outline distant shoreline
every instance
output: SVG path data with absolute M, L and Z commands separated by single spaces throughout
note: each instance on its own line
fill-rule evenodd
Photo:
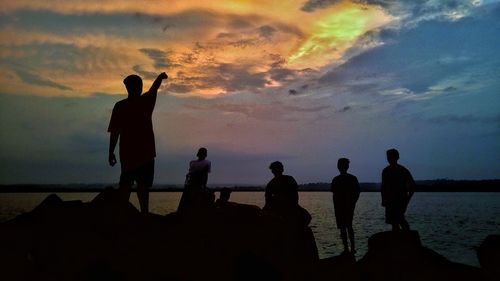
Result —
M 500 192 L 500 180 L 496 179 L 492 180 L 454 180 L 440 179 L 438 180 L 425 180 L 416 182 L 416 192 Z M 0 193 L 32 193 L 37 192 L 41 193 L 60 192 L 76 193 L 77 192 L 99 192 L 110 186 L 117 188 L 117 184 L 103 184 L 22 184 L 0 185 Z M 216 192 L 223 188 L 229 188 L 236 192 L 259 192 L 264 191 L 265 186 L 240 185 L 216 185 L 208 187 Z M 299 185 L 299 191 L 304 192 L 330 192 L 330 183 L 309 183 Z M 180 192 L 184 189 L 182 185 L 161 185 L 154 185 L 150 192 Z M 362 192 L 380 192 L 380 183 L 360 183 Z

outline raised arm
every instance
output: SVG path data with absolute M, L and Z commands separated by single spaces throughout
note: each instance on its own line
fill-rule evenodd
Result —
M 155 80 L 150 88 L 148 92 L 152 94 L 157 94 L 157 92 L 159 88 L 160 87 L 163 80 L 168 78 L 168 75 L 164 72 L 163 72 L 159 74 L 159 75 Z

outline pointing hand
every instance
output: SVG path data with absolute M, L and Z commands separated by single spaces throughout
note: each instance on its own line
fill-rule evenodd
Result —
M 163 79 L 167 79 L 168 77 L 168 76 L 165 72 L 161 72 L 163 73 L 159 74 L 158 78 Z

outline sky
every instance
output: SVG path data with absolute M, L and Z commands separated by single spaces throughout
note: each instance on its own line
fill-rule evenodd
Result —
M 157 151 L 155 178 L 156 184 L 181 184 L 198 147 L 206 147 L 212 164 L 211 184 L 265 184 L 272 176 L 268 168 L 271 161 L 283 161 L 286 173 L 294 176 L 299 183 L 328 182 L 337 174 L 337 158 L 346 157 L 351 160 L 350 171 L 362 182 L 379 182 L 382 169 L 386 166 L 385 151 L 394 147 L 400 151 L 400 163 L 407 167 L 416 179 L 500 179 L 500 1 L 415 0 L 305 0 L 275 1 L 254 0 L 226 1 L 151 0 L 147 1 L 60 1 L 0 0 L 0 184 L 29 183 L 113 183 L 119 180 L 120 169 L 107 164 L 108 137 L 107 128 L 112 108 L 117 101 L 127 97 L 122 81 L 129 73 L 143 76 L 145 92 L 159 73 L 165 71 L 170 76 L 160 89 L 153 120 Z

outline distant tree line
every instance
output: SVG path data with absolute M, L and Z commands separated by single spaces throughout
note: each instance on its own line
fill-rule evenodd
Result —
M 463 180 L 437 179 L 435 180 L 426 180 L 416 181 L 416 192 L 500 192 L 500 179 L 482 180 Z M 114 186 L 111 184 L 17 184 L 13 185 L 0 185 L 0 192 L 8 192 L 12 193 L 21 192 L 100 192 L 107 186 Z M 303 184 L 299 185 L 299 191 L 330 191 L 330 183 L 322 182 Z M 217 191 L 224 187 L 228 187 L 235 191 L 263 191 L 265 186 L 258 186 L 244 185 L 238 186 L 211 186 L 210 188 Z M 156 185 L 152 188 L 151 192 L 177 192 L 183 190 L 183 185 Z M 380 183 L 360 183 L 361 192 L 380 192 Z

